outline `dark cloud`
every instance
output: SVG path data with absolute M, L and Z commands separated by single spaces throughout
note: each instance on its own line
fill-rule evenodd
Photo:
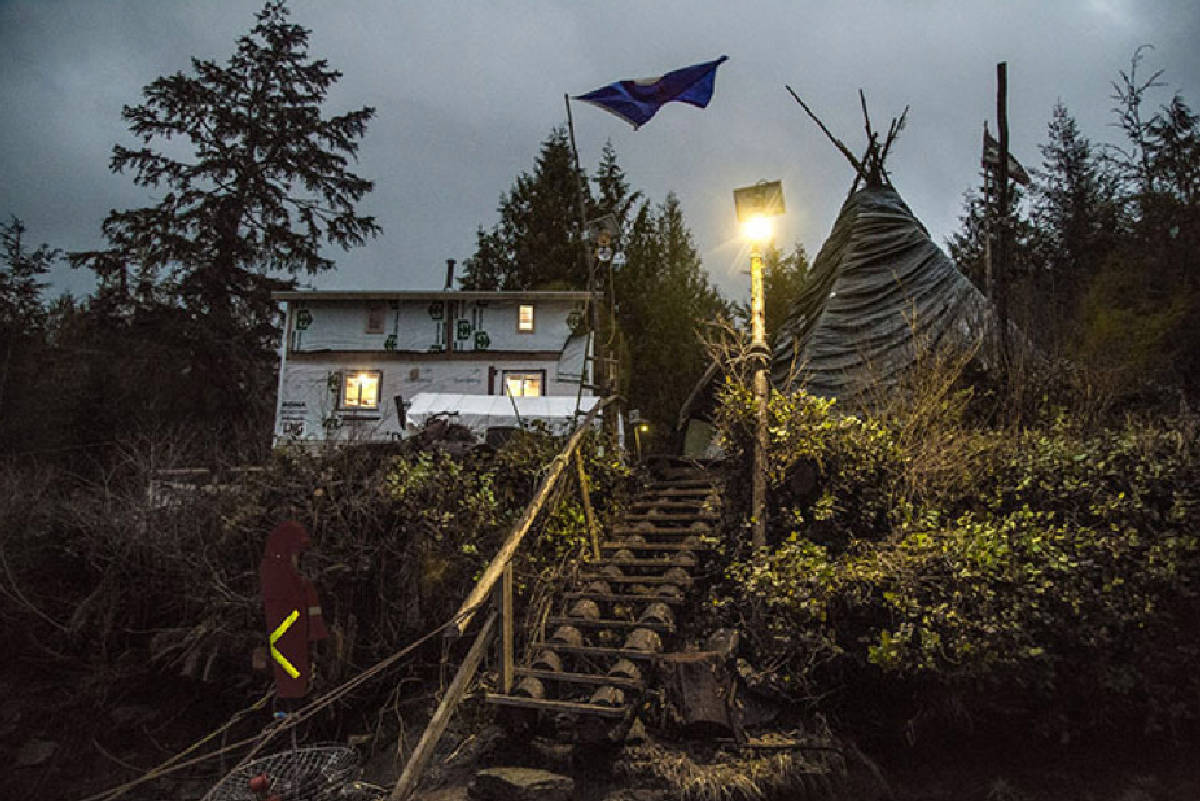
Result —
M 496 201 L 518 172 L 530 168 L 542 137 L 565 119 L 562 93 L 580 93 L 616 79 L 653 74 L 727 53 L 709 110 L 671 105 L 638 133 L 589 106 L 574 109 L 584 164 L 594 167 L 605 139 L 612 139 L 633 182 L 656 200 L 677 191 L 711 274 L 730 293 L 742 294 L 742 254 L 735 240 L 731 189 L 762 178 L 783 178 L 789 210 L 780 238 L 819 248 L 850 183 L 850 169 L 782 89 L 790 82 L 852 148 L 863 143 L 856 91 L 864 88 L 878 126 L 910 103 L 910 122 L 890 161 L 896 185 L 939 241 L 955 229 L 962 191 L 975 183 L 982 120 L 994 117 L 994 67 L 1008 60 L 1012 149 L 1025 164 L 1035 165 L 1052 105 L 1061 98 L 1093 140 L 1112 140 L 1110 82 L 1140 44 L 1153 43 L 1145 67 L 1167 69 L 1159 102 L 1176 88 L 1198 106 L 1200 17 L 1192 0 L 1130 0 L 979 2 L 687 2 L 426 2 L 293 0 L 294 18 L 313 29 L 312 51 L 346 73 L 331 99 L 332 111 L 369 103 L 379 110 L 361 150 L 360 172 L 378 183 L 363 209 L 378 216 L 386 234 L 367 247 L 339 255 L 339 271 L 316 279 L 321 287 L 431 287 L 440 285 L 443 259 L 470 256 L 476 227 L 494 222 Z M 257 0 L 182 3 L 142 0 L 0 0 L 0 213 L 22 216 L 36 239 L 74 250 L 100 245 L 99 223 L 110 208 L 146 204 L 150 195 L 106 170 L 112 143 L 129 141 L 119 116 L 122 104 L 138 102 L 140 87 L 160 75 L 188 68 L 190 55 L 224 60 L 260 5 Z M 56 286 L 86 288 L 87 276 L 63 271 Z

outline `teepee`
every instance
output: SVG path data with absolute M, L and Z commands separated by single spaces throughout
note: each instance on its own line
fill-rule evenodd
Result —
M 854 167 L 857 175 L 830 234 L 811 267 L 809 281 L 792 306 L 773 346 L 772 382 L 781 389 L 799 383 L 810 392 L 856 405 L 866 392 L 877 393 L 895 385 L 922 353 L 946 348 L 977 351 L 984 361 L 995 319 L 990 303 L 932 239 L 891 183 L 883 162 L 904 123 L 908 109 L 892 123 L 882 146 L 866 114 L 868 142 L 866 153 L 857 159 L 793 92 L 793 96 Z

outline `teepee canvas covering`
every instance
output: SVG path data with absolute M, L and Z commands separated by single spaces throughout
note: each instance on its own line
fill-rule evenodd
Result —
M 911 366 L 917 353 L 947 346 L 972 347 L 981 342 L 993 319 L 989 303 L 930 237 L 894 188 L 884 185 L 870 185 L 853 193 L 844 204 L 831 233 L 812 266 L 809 283 L 794 303 L 775 343 L 772 376 L 777 387 L 797 378 L 814 394 L 848 399 L 869 388 L 889 387 Z
M 921 354 L 948 347 L 961 351 L 987 345 L 995 317 L 990 303 L 939 248 L 891 184 L 883 165 L 888 149 L 904 125 L 904 115 L 894 121 L 882 149 L 872 133 L 866 156 L 857 160 L 804 105 L 806 110 L 854 166 L 864 188 L 853 190 L 841 210 L 830 235 L 812 265 L 809 281 L 793 305 L 775 341 L 771 376 L 777 388 L 799 383 L 812 393 L 853 403 L 865 392 L 877 393 L 895 384 Z

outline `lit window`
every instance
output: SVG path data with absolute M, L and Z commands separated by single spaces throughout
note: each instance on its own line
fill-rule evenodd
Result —
M 382 305 L 373 305 L 368 307 L 365 334 L 380 334 L 384 333 L 386 307 Z
M 544 373 L 540 372 L 522 373 L 505 371 L 503 376 L 506 393 L 513 397 L 535 397 L 543 395 Z
M 518 311 L 518 319 L 517 330 L 521 333 L 532 333 L 534 330 L 534 306 L 531 304 L 520 304 Z
M 368 410 L 377 410 L 379 406 L 379 394 L 381 375 L 380 371 L 345 372 L 342 387 L 341 407 L 345 409 Z

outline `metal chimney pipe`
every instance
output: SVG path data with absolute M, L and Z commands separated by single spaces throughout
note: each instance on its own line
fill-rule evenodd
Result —
M 451 290 L 453 287 L 454 276 L 456 261 L 455 259 L 447 259 L 446 262 L 447 267 L 445 285 L 444 289 L 447 291 Z

